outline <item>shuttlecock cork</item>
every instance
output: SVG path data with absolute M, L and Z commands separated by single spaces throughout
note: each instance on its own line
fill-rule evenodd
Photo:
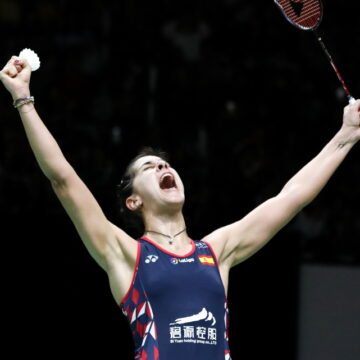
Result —
M 19 57 L 20 58 L 27 61 L 30 66 L 32 71 L 36 71 L 40 66 L 40 60 L 37 54 L 32 50 L 28 48 L 25 48 L 20 52 Z

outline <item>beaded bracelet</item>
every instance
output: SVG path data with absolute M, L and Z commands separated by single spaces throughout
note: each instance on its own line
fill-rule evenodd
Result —
M 20 98 L 16 100 L 14 100 L 13 105 L 16 109 L 24 105 L 32 102 L 33 104 L 35 101 L 33 96 L 29 96 L 31 97 Z

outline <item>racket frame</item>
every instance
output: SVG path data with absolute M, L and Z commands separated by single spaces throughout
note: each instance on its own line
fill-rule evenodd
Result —
M 319 26 L 320 25 L 323 18 L 323 5 L 321 0 L 315 0 L 318 1 L 320 9 L 320 15 L 316 25 L 309 27 L 303 26 L 297 23 L 288 16 L 284 8 L 278 1 L 279 0 L 274 0 L 275 3 L 278 7 L 282 13 L 285 18 L 294 26 L 302 30 L 308 31 L 312 30 L 316 30 Z
M 319 18 L 317 22 L 314 26 L 308 27 L 300 25 L 290 18 L 287 14 L 283 7 L 277 0 L 273 0 L 282 13 L 285 18 L 294 26 L 302 30 L 309 31 L 313 31 L 317 40 L 329 61 L 339 80 L 345 92 L 347 97 L 350 104 L 355 102 L 355 100 L 348 89 L 343 78 L 342 77 L 330 54 L 317 30 L 320 25 L 323 18 L 323 5 L 321 0 L 317 0 L 319 4 L 320 8 L 320 14 Z

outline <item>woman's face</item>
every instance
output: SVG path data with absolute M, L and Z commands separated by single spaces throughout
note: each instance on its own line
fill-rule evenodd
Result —
M 142 211 L 151 210 L 155 211 L 160 210 L 162 211 L 163 207 L 167 207 L 170 209 L 179 209 L 181 210 L 185 200 L 184 191 L 184 187 L 180 177 L 176 171 L 164 160 L 156 156 L 149 155 L 142 157 L 136 161 L 133 165 L 134 178 L 133 183 L 133 196 L 137 196 L 142 205 Z

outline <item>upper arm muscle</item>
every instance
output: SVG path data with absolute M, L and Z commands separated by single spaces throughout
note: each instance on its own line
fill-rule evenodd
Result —
M 64 180 L 59 183 L 51 183 L 56 194 L 75 226 L 87 249 L 101 267 L 106 268 L 106 262 L 109 252 L 121 252 L 121 247 L 119 247 L 118 238 L 119 233 L 126 241 L 132 240 L 128 235 L 119 229 L 119 232 L 114 232 L 114 227 L 107 219 L 95 198 L 87 187 L 73 169 Z
M 209 236 L 209 240 L 218 251 L 220 260 L 228 262 L 230 266 L 234 266 L 251 256 L 261 248 L 283 227 L 302 209 L 294 195 L 289 193 L 280 193 L 280 194 L 264 202 L 252 211 L 242 219 L 234 223 L 220 229 Z

